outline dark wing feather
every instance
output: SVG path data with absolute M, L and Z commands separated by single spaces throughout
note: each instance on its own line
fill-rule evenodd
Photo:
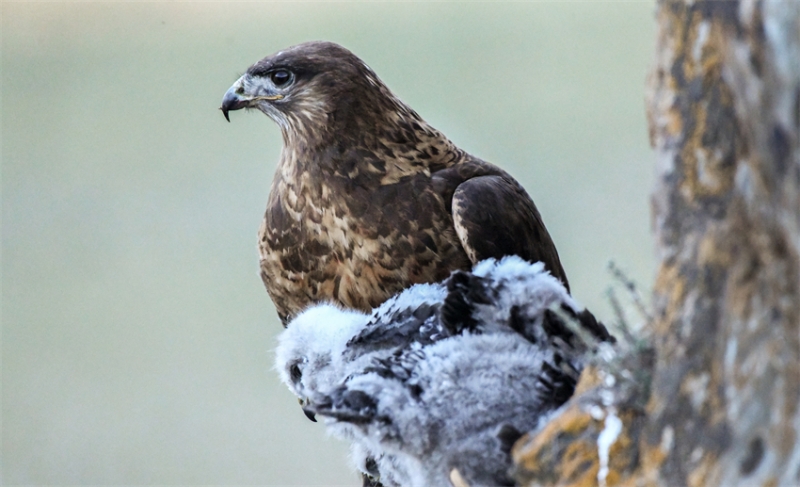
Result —
M 534 315 L 523 305 L 512 306 L 508 315 L 508 322 L 503 324 L 536 345 L 541 341 L 560 350 L 570 356 L 580 356 L 597 342 L 616 343 L 615 339 L 601 322 L 599 322 L 587 308 L 579 313 L 563 302 L 557 311 L 546 309 L 540 316 Z M 455 271 L 444 283 L 448 292 L 441 306 L 440 319 L 443 328 L 451 335 L 460 334 L 463 330 L 478 331 L 481 325 L 474 316 L 479 306 L 491 306 L 500 302 L 499 295 L 504 292 L 501 283 L 464 271 Z M 577 327 L 589 336 L 584 338 L 578 337 L 572 327 Z M 589 339 L 590 343 L 584 343 L 583 339 Z
M 446 281 L 448 293 L 441 307 L 441 321 L 444 328 L 454 335 L 460 333 L 464 330 L 475 331 L 479 324 L 473 316 L 477 304 L 489 305 L 495 297 L 485 284 L 485 279 L 468 272 L 457 270 Z
M 398 350 L 390 356 L 374 360 L 372 364 L 364 369 L 364 373 L 374 373 L 384 378 L 401 382 L 412 390 L 417 396 L 418 387 L 414 378 L 414 370 L 418 363 L 424 360 L 426 356 L 422 348 L 414 348 L 412 349 Z
M 548 271 L 563 282 L 569 292 L 569 285 L 555 246 L 534 203 L 521 186 L 511 178 L 500 175 L 488 175 L 471 178 L 457 186 L 452 199 L 452 214 L 456 230 L 463 247 L 474 264 L 488 258 L 498 259 L 508 255 L 517 255 L 530 262 L 543 262 Z
M 608 331 L 604 324 L 596 320 L 593 314 L 586 309 L 578 313 L 565 304 L 561 304 L 560 310 L 567 318 L 573 320 L 572 326 L 576 325 L 584 332 L 590 335 L 590 340 L 601 342 L 616 343 L 616 339 Z M 541 326 L 552 341 L 558 339 L 573 349 L 580 349 L 582 344 L 571 328 L 569 323 L 565 322 L 559 314 L 551 310 L 547 310 Z M 582 345 L 594 345 L 594 343 L 590 343 Z
M 557 353 L 554 357 L 554 365 L 544 361 L 538 378 L 540 398 L 543 402 L 542 407 L 543 410 L 555 409 L 565 403 L 573 395 L 579 374 L 579 370 L 571 370 L 563 364 L 563 359 Z M 544 407 L 546 403 L 550 407 Z
M 353 356 L 366 354 L 380 350 L 403 349 L 414 343 L 421 345 L 426 345 L 453 335 L 442 324 L 438 318 L 440 303 L 423 303 L 416 307 L 406 307 L 391 310 L 387 315 L 374 314 L 363 329 L 348 341 L 346 353 Z
M 403 307 L 399 309 L 392 309 L 388 314 L 380 315 L 375 313 L 363 329 L 348 342 L 347 347 L 368 346 L 378 348 L 388 348 L 406 345 L 419 338 L 420 332 L 426 322 L 436 314 L 439 304 L 423 303 L 416 307 Z

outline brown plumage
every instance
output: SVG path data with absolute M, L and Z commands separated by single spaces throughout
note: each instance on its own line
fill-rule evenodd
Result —
M 329 42 L 309 42 L 285 49 L 256 63 L 226 92 L 221 109 L 227 119 L 229 111 L 256 107 L 280 125 L 284 144 L 258 237 L 262 278 L 284 324 L 311 303 L 330 300 L 346 307 L 367 311 L 403 289 L 417 283 L 440 281 L 457 269 L 465 270 L 481 259 L 516 254 L 530 261 L 543 261 L 550 272 L 568 285 L 555 247 L 534 204 L 521 185 L 501 169 L 461 150 L 390 92 L 366 64 L 345 48 Z

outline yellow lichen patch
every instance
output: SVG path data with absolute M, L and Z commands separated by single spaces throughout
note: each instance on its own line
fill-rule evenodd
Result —
M 710 231 L 699 242 L 697 259 L 697 263 L 702 266 L 711 265 L 715 265 L 721 267 L 729 267 L 733 262 L 732 256 L 729 251 L 723 236 L 716 232 Z
M 601 469 L 598 438 L 606 426 L 605 418 L 595 419 L 586 408 L 593 410 L 598 407 L 574 401 L 560 416 L 550 421 L 538 434 L 525 437 L 516 444 L 512 452 L 517 478 L 522 484 L 527 486 L 550 485 L 565 487 L 587 487 L 599 485 L 598 473 Z M 612 442 L 608 451 L 608 466 L 603 478 L 607 487 L 619 486 L 630 478 L 636 468 L 638 439 L 631 437 L 631 426 L 636 421 L 637 415 L 632 409 L 615 414 L 623 425 L 622 431 Z
M 710 453 L 706 453 L 700 462 L 687 476 L 688 487 L 703 487 L 716 484 L 713 480 L 719 477 L 718 473 L 719 465 L 716 456 Z
M 577 404 L 573 405 L 564 411 L 557 417 L 548 422 L 546 426 L 534 436 L 527 435 L 517 442 L 512 450 L 512 457 L 516 465 L 530 471 L 535 471 L 538 467 L 539 462 L 550 454 L 550 448 L 557 438 L 565 436 L 575 436 L 589 426 L 592 421 L 591 416 L 579 408 Z
M 597 446 L 595 442 L 591 442 L 589 438 L 585 438 L 571 443 L 566 447 L 563 455 L 563 459 L 558 469 L 562 474 L 560 478 L 560 485 L 575 487 L 590 487 L 596 485 L 599 465 Z M 592 430 L 596 429 L 596 425 L 592 425 Z
M 662 308 L 665 313 L 661 316 L 656 318 L 653 323 L 653 329 L 656 334 L 664 336 L 671 333 L 673 320 L 676 314 L 679 313 L 684 302 L 686 291 L 686 284 L 685 279 L 682 275 L 678 266 L 666 263 L 662 263 L 659 269 L 654 287 L 655 294 L 664 297 L 667 301 Z
M 726 379 L 723 365 L 719 361 L 711 363 L 710 368 L 710 382 L 707 387 L 708 395 L 708 407 L 710 408 L 709 423 L 710 428 L 728 421 L 725 397 L 714 392 L 725 388 Z
M 655 445 L 651 445 L 646 442 L 642 442 L 640 454 L 641 454 L 641 470 L 643 479 L 649 484 L 655 484 L 657 479 L 659 470 L 669 455 L 669 451 L 664 449 L 661 444 Z
M 577 397 L 581 395 L 585 392 L 601 384 L 602 380 L 599 369 L 593 365 L 589 365 L 582 371 L 575 389 L 574 397 Z
M 666 129 L 669 135 L 676 136 L 683 131 L 683 122 L 682 118 L 679 113 L 675 110 L 671 110 L 666 113 L 667 119 Z
M 704 46 L 700 44 L 707 44 L 707 31 L 704 35 L 704 27 L 708 24 L 704 21 L 701 12 L 694 11 L 692 15 L 689 23 L 682 22 L 680 23 L 685 29 L 680 37 L 681 41 L 679 45 L 676 49 L 676 53 L 684 55 L 678 56 L 677 60 L 682 62 L 683 75 L 687 78 L 696 76 L 701 73 L 698 66 L 699 56 L 695 53 L 699 50 L 700 56 L 706 50 Z M 699 44 L 701 49 L 696 49 Z
M 699 103 L 692 106 L 693 114 L 691 115 L 697 123 L 682 147 L 680 158 L 684 169 L 684 177 L 680 189 L 681 193 L 689 203 L 695 203 L 695 199 L 699 197 L 723 195 L 731 189 L 735 173 L 735 165 L 726 166 L 723 162 L 723 152 L 719 150 L 713 150 L 702 145 L 703 138 L 707 135 L 707 130 L 711 128 L 707 126 L 708 108 L 704 103 Z
M 758 284 L 757 280 L 752 278 L 752 273 L 757 272 L 757 268 L 760 265 L 751 253 L 742 252 L 742 255 L 737 257 L 738 265 L 733 268 L 727 291 L 729 296 L 727 301 L 728 305 L 726 312 L 731 318 L 740 322 L 745 323 L 753 319 L 752 315 L 754 303 L 751 301 L 754 294 L 754 289 Z
M 681 279 L 680 269 L 676 266 L 663 262 L 659 268 L 654 287 L 655 292 L 663 295 L 667 293 L 670 303 L 682 302 L 685 295 L 684 289 L 685 285 Z
M 684 177 L 678 190 L 691 205 L 698 197 L 723 195 L 732 188 L 736 165 L 726 163 L 727 153 L 719 148 L 720 117 L 732 116 L 733 112 L 731 93 L 722 76 L 722 52 L 726 48 L 723 27 L 704 18 L 700 11 L 694 11 L 689 22 L 675 22 L 682 31 L 674 36 L 673 64 L 665 83 L 668 90 L 674 94 L 675 103 L 667 110 L 662 110 L 669 122 L 665 129 L 666 133 L 680 144 L 678 159 Z
M 778 480 L 776 477 L 772 477 L 768 479 L 762 484 L 762 487 L 777 487 L 778 485 Z

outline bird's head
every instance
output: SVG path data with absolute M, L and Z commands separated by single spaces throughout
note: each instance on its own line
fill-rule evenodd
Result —
M 224 96 L 220 109 L 228 120 L 230 111 L 246 108 L 256 108 L 272 118 L 281 128 L 284 134 L 296 134 L 320 136 L 335 133 L 339 134 L 350 129 L 362 131 L 375 121 L 384 118 L 386 112 L 412 111 L 396 98 L 365 63 L 348 50 L 334 43 L 315 41 L 297 45 L 278 52 L 265 58 L 251 66 L 229 89 Z
M 342 310 L 331 304 L 320 304 L 309 308 L 295 318 L 278 337 L 278 346 L 275 352 L 275 367 L 281 380 L 298 399 L 302 407 L 306 407 L 317 397 L 336 387 L 345 376 L 347 364 L 343 360 L 342 356 L 347 343 L 357 330 L 361 329 L 367 321 L 367 315 L 354 311 Z M 313 420 L 313 416 L 306 411 L 306 415 Z

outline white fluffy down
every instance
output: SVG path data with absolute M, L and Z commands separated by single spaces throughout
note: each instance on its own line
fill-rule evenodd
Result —
M 342 354 L 349 339 L 367 323 L 368 315 L 356 311 L 344 310 L 330 304 L 320 304 L 309 308 L 295 318 L 286 329 L 278 336 L 278 346 L 275 353 L 275 366 L 282 382 L 300 399 L 306 399 L 317 390 L 326 390 L 341 380 L 345 365 L 341 360 Z M 297 365 L 302 374 L 300 380 L 293 382 L 290 370 L 293 365 Z
M 498 447 L 497 428 L 506 424 L 524 432 L 533 429 L 556 408 L 540 383 L 545 362 L 553 366 L 555 352 L 545 340 L 529 340 L 510 328 L 512 312 L 515 320 L 526 320 L 525 329 L 538 334 L 546 310 L 564 305 L 577 313 L 583 309 L 567 292 L 559 280 L 550 275 L 541 263 L 531 264 L 515 256 L 498 260 L 490 259 L 476 265 L 473 271 L 491 291 L 492 303 L 473 304 L 471 315 L 479 324 L 477 334 L 465 333 L 417 342 L 412 328 L 431 325 L 431 320 L 440 320 L 438 310 L 449 294 L 446 284 L 415 285 L 384 303 L 369 315 L 324 304 L 311 307 L 293 320 L 279 338 L 275 364 L 282 380 L 296 396 L 312 405 L 318 400 L 326 401 L 343 390 L 366 394 L 374 403 L 374 419 L 366 421 L 351 421 L 341 417 L 325 417 L 325 423 L 332 434 L 352 442 L 352 461 L 362 473 L 377 465 L 382 483 L 388 487 L 399 485 L 410 486 L 449 485 L 449 472 L 455 467 L 473 487 L 504 483 L 511 459 Z M 414 321 L 415 311 L 426 305 L 436 311 Z M 387 360 L 397 360 L 397 369 L 386 368 L 380 373 L 375 372 L 375 365 L 383 366 Z M 361 341 L 357 348 L 347 344 L 357 335 Z
M 326 422 L 333 435 L 363 443 L 369 451 L 379 451 L 395 460 L 395 464 L 381 470 L 392 478 L 408 479 L 401 485 L 416 486 L 449 485 L 449 471 L 456 467 L 473 486 L 494 485 L 510 466 L 510 458 L 499 449 L 495 435 L 499 425 L 510 425 L 523 432 L 536 428 L 542 416 L 552 410 L 541 398 L 541 388 L 536 371 L 541 370 L 543 361 L 552 360 L 552 354 L 513 334 L 467 334 L 446 339 L 424 348 L 424 358 L 417 363 L 411 374 L 423 392 L 418 396 L 402 381 L 372 373 L 356 376 L 348 382 L 348 389 L 362 391 L 377 399 L 377 417 L 390 419 L 372 422 L 357 428 L 345 423 L 330 420 Z
M 516 256 L 508 256 L 500 260 L 488 259 L 476 264 L 472 274 L 491 279 L 495 288 L 500 290 L 495 301 L 487 305 L 476 305 L 477 312 L 474 316 L 477 321 L 488 324 L 508 322 L 511 309 L 522 309 L 528 318 L 532 319 L 542 314 L 545 310 L 562 305 L 567 306 L 577 313 L 584 309 L 566 290 L 561 282 L 547 271 L 541 262 L 531 264 Z

